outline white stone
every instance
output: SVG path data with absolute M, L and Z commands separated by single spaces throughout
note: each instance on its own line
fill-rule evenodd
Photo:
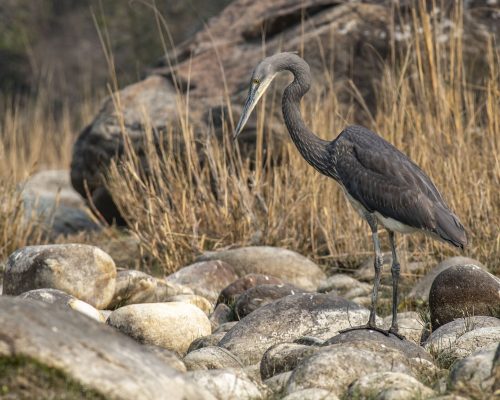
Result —
M 190 304 L 178 302 L 171 302 L 167 303 L 150 303 L 129 305 L 115 310 L 108 318 L 107 323 L 141 342 L 155 345 L 184 354 L 188 349 L 190 344 L 196 339 L 211 334 L 211 326 L 207 316 L 197 307 Z

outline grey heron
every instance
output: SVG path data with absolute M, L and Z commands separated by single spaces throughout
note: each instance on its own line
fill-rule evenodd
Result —
M 467 243 L 465 231 L 458 217 L 451 211 L 430 179 L 412 160 L 377 134 L 361 126 L 348 126 L 332 141 L 323 140 L 310 131 L 303 121 L 300 111 L 300 101 L 310 88 L 311 76 L 309 65 L 295 53 L 280 53 L 263 59 L 253 71 L 248 96 L 234 134 L 234 140 L 240 134 L 257 102 L 269 86 L 274 77 L 281 71 L 290 71 L 295 78 L 285 89 L 282 98 L 282 111 L 285 123 L 291 137 L 303 158 L 318 171 L 338 182 L 356 211 L 366 220 L 371 230 L 375 256 L 374 266 L 375 272 L 369 319 L 366 325 L 347 329 L 373 329 L 387 334 L 392 333 L 401 338 L 398 332 L 397 314 L 400 267 L 397 255 L 394 232 L 409 233 L 420 231 L 437 239 L 463 249 Z M 383 262 L 378 234 L 379 223 L 388 231 L 392 255 L 392 323 L 390 329 L 386 331 L 376 326 L 375 316 L 382 262 Z

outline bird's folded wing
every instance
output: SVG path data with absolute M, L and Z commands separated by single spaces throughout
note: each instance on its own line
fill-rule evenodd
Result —
M 432 183 L 420 169 L 414 171 L 412 162 L 408 163 L 408 159 L 394 148 L 379 148 L 375 152 L 354 144 L 349 150 L 343 153 L 336 166 L 336 171 L 340 182 L 351 196 L 358 201 L 370 212 L 377 212 L 388 218 L 394 219 L 406 225 L 420 229 L 435 230 L 434 209 L 434 204 L 431 200 L 429 194 L 439 203 L 440 196 Z

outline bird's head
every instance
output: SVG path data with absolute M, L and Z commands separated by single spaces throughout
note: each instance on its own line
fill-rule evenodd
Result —
M 236 140 L 243 129 L 250 116 L 252 111 L 276 75 L 277 71 L 273 58 L 274 57 L 268 57 L 260 62 L 255 69 L 252 75 L 248 95 L 244 106 L 243 111 L 234 133 L 233 139 Z

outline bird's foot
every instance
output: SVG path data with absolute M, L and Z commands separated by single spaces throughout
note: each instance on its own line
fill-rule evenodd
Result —
M 396 329 L 392 327 L 386 332 L 395 336 L 399 339 L 402 340 L 406 340 L 406 339 L 403 335 L 399 334 L 397 328 Z
M 393 335 L 397 337 L 398 339 L 402 340 L 406 339 L 401 335 L 391 328 L 387 330 L 380 328 L 373 324 L 367 323 L 368 324 L 347 328 L 340 331 L 339 332 L 340 334 L 343 333 L 356 330 L 371 330 L 379 332 L 387 336 Z

